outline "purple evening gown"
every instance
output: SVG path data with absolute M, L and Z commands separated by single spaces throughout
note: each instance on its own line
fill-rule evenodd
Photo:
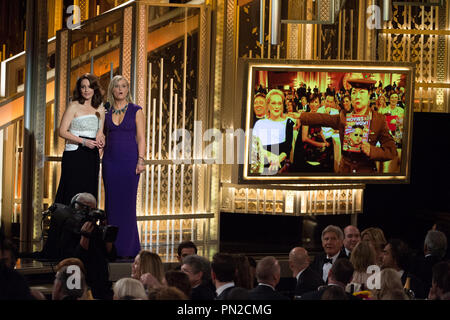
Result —
M 135 172 L 138 159 L 138 148 L 136 140 L 136 113 L 141 107 L 129 102 L 123 121 L 118 126 L 113 123 L 112 118 L 112 112 L 108 112 L 105 117 L 106 137 L 106 145 L 102 162 L 102 168 L 105 191 L 105 206 L 108 222 L 108 224 L 118 226 L 119 230 L 115 244 L 118 256 L 125 257 L 135 257 L 140 250 L 140 244 L 136 216 L 136 206 L 137 192 L 139 177 Z

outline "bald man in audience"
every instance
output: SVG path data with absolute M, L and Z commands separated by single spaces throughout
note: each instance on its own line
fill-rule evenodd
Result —
M 296 285 L 294 293 L 294 298 L 298 299 L 305 293 L 311 291 L 317 290 L 318 287 L 324 284 L 324 283 L 320 275 L 315 271 L 310 268 L 310 261 L 309 256 L 307 250 L 301 247 L 295 247 L 290 251 L 289 256 L 289 266 L 292 271 L 293 277 L 297 278 L 296 279 Z
M 251 300 L 289 300 L 289 298 L 276 291 L 275 288 L 280 281 L 281 273 L 281 269 L 277 259 L 272 256 L 267 256 L 262 259 L 257 263 L 256 272 L 256 276 L 258 283 L 256 287 L 249 291 L 249 296 Z
M 344 230 L 343 250 L 348 258 L 350 258 L 350 255 L 352 251 L 359 242 L 360 242 L 361 238 L 360 232 L 358 228 L 352 225 L 348 225 Z

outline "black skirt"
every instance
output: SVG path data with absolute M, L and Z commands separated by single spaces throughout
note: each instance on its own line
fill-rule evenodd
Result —
M 73 151 L 64 151 L 62 159 L 61 177 L 57 192 L 55 199 L 55 203 L 59 203 L 69 205 L 73 196 L 79 193 L 86 192 L 92 194 L 97 200 L 98 192 L 98 185 L 99 165 L 100 161 L 98 148 L 90 149 L 79 144 L 78 149 Z

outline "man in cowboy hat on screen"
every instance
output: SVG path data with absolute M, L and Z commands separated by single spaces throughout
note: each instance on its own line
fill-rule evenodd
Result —
M 368 77 L 358 77 L 347 81 L 351 86 L 351 104 L 354 110 L 347 112 L 342 109 L 338 115 L 333 115 L 314 113 L 303 113 L 300 118 L 301 123 L 305 125 L 317 125 L 326 127 L 330 127 L 339 131 L 341 142 L 344 142 L 344 135 L 351 131 L 351 127 L 355 124 L 361 124 L 365 125 L 368 132 L 368 137 L 362 143 L 358 152 L 349 152 L 344 149 L 345 144 L 341 143 L 342 147 L 342 156 L 339 168 L 339 173 L 373 173 L 377 172 L 376 161 L 383 161 L 392 160 L 397 154 L 395 142 L 389 132 L 384 115 L 378 113 L 370 109 L 370 91 L 373 89 L 376 82 Z M 350 124 L 350 121 L 356 121 L 362 122 Z M 380 146 L 376 146 L 379 141 Z

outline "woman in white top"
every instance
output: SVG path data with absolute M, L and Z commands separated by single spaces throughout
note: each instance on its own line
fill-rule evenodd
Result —
M 253 139 L 262 146 L 261 154 L 261 161 L 265 158 L 267 162 L 264 166 L 269 168 L 267 174 L 272 174 L 278 172 L 283 172 L 288 169 L 284 165 L 289 163 L 290 154 L 292 150 L 293 132 L 293 128 L 295 124 L 295 120 L 284 116 L 284 96 L 283 92 L 277 89 L 271 89 L 266 97 L 266 104 L 268 108 L 268 115 L 266 119 L 261 119 L 256 122 L 253 128 Z M 262 173 L 262 165 L 258 173 Z
M 61 176 L 60 181 L 54 202 L 69 205 L 73 196 L 79 193 L 84 192 L 91 193 L 97 200 L 98 186 L 99 162 L 99 149 L 103 148 L 105 142 L 103 130 L 105 115 L 105 110 L 102 103 L 103 95 L 103 91 L 100 86 L 98 78 L 91 74 L 84 74 L 77 81 L 72 100 L 66 109 L 62 118 L 59 130 L 59 135 L 66 140 L 65 150 L 62 157 Z

